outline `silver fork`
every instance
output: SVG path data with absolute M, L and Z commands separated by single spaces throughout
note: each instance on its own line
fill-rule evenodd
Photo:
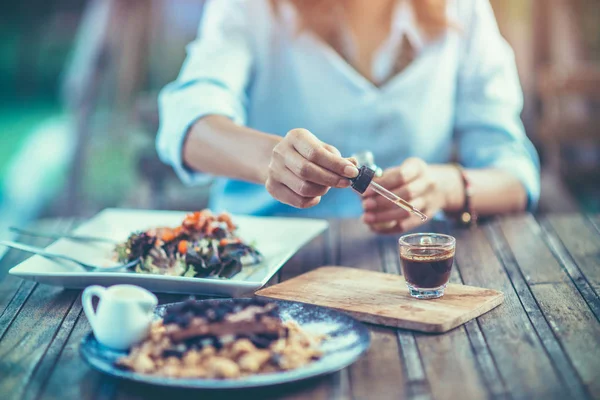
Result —
M 74 241 L 83 242 L 102 242 L 114 244 L 119 243 L 116 240 L 107 238 L 92 236 L 71 234 L 67 233 L 38 232 L 20 228 L 16 227 L 9 227 L 9 230 L 16 233 L 29 236 L 36 237 L 46 238 L 58 240 L 59 239 L 66 239 Z
M 112 272 L 133 267 L 140 262 L 139 258 L 131 261 L 125 264 L 121 264 L 112 266 L 104 267 L 85 263 L 66 255 L 49 252 L 44 249 L 38 247 L 26 245 L 21 243 L 0 240 L 0 245 L 32 253 L 51 260 L 65 260 L 79 265 L 89 272 Z

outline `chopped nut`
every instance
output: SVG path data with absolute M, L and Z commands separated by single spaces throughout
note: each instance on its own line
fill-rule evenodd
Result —
M 133 369 L 142 373 L 149 373 L 153 371 L 155 367 L 155 365 L 151 358 L 147 355 L 145 354 L 141 354 L 133 361 L 132 366 Z
M 246 353 L 248 353 L 256 350 L 256 348 L 252 343 L 250 340 L 243 338 L 245 339 L 240 339 L 235 342 L 234 343 L 232 347 L 232 353 L 234 358 L 237 358 Z
M 239 366 L 242 370 L 254 373 L 259 371 L 264 364 L 271 358 L 271 353 L 267 350 L 259 350 L 250 352 L 242 356 L 238 361 Z
M 186 367 L 181 369 L 179 373 L 179 376 L 183 378 L 198 378 L 207 377 L 207 371 L 203 368 L 201 368 L 197 366 L 193 367 Z
M 202 349 L 200 353 L 202 357 L 210 357 L 215 355 L 216 353 L 216 349 L 212 346 L 207 346 Z
M 180 370 L 179 366 L 166 364 L 160 371 L 161 375 L 164 375 L 168 377 L 175 377 L 179 376 Z
M 211 361 L 209 368 L 209 372 L 213 375 L 218 378 L 236 378 L 240 376 L 240 370 L 237 364 L 233 361 L 226 358 L 220 357 L 214 357 Z
M 168 357 L 167 359 L 166 357 L 165 364 L 167 366 L 177 366 L 177 367 L 181 365 L 181 361 L 178 358 L 174 357 Z
M 183 360 L 183 364 L 188 367 L 194 366 L 199 364 L 202 358 L 202 357 L 198 351 L 194 350 L 189 350 L 184 356 L 182 360 Z
M 282 352 L 285 348 L 287 344 L 287 339 L 282 338 L 274 342 L 270 347 L 270 349 L 274 352 Z

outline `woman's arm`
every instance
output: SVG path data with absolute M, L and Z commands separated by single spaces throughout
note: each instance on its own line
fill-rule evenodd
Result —
M 236 124 L 228 118 L 216 115 L 212 115 L 200 119 L 192 125 L 183 146 L 183 160 L 186 167 L 192 170 L 205 172 L 214 175 L 234 178 L 264 185 L 268 175 L 268 168 L 273 150 L 282 139 L 282 137 L 261 132 Z
M 187 47 L 188 55 L 177 80 L 163 89 L 159 98 L 161 124 L 157 138 L 157 149 L 162 160 L 172 165 L 183 181 L 191 185 L 209 174 L 244 180 L 264 185 L 272 196 L 283 203 L 302 208 L 315 206 L 330 187 L 349 187 L 348 179 L 357 175 L 358 171 L 350 161 L 342 158 L 338 150 L 322 142 L 309 132 L 302 129 L 293 129 L 283 138 L 244 127 L 248 92 L 256 62 L 257 26 L 263 27 L 269 24 L 269 11 L 248 0 L 213 0 L 207 2 L 197 40 Z
M 523 104 L 523 97 L 513 52 L 499 32 L 489 0 L 470 0 L 462 3 L 461 22 L 465 27 L 461 62 L 457 78 L 457 90 L 455 118 L 455 136 L 460 164 L 467 169 L 466 173 L 473 186 L 473 205 L 481 214 L 491 214 L 535 208 L 540 192 L 539 162 L 537 152 L 527 137 L 520 116 Z
M 256 182 L 264 181 L 253 169 L 261 167 L 260 163 L 250 164 L 264 154 L 266 143 L 273 137 L 242 128 L 247 118 L 246 112 L 247 90 L 251 82 L 253 69 L 256 62 L 251 25 L 253 19 L 258 24 L 267 25 L 266 16 L 249 6 L 250 2 L 239 0 L 210 0 L 205 3 L 197 38 L 186 47 L 187 57 L 176 80 L 163 88 L 159 96 L 159 115 L 160 125 L 156 143 L 159 156 L 163 162 L 170 164 L 183 182 L 190 185 L 207 180 L 208 173 L 218 171 L 211 169 L 210 161 L 222 158 L 221 166 L 226 166 L 235 161 L 231 155 L 237 154 L 237 161 L 248 157 L 248 164 L 232 176 Z M 238 146 L 239 142 L 230 138 L 240 132 L 240 143 L 246 143 L 248 138 L 252 139 L 263 138 L 257 142 L 262 145 L 256 152 L 250 151 L 254 146 Z M 207 158 L 207 168 L 199 168 Z M 205 151 L 206 147 L 216 151 Z
M 460 10 L 460 23 L 466 28 L 460 33 L 464 45 L 457 77 L 457 92 L 455 110 L 455 137 L 460 163 L 464 168 L 472 190 L 471 206 L 478 214 L 487 215 L 520 211 L 534 207 L 539 197 L 539 164 L 536 151 L 526 136 L 520 117 L 522 106 L 522 94 L 512 51 L 499 33 L 489 0 L 465 0 L 457 3 Z M 462 210 L 465 203 L 464 186 L 458 168 L 451 165 L 428 165 L 422 160 L 413 158 L 406 160 L 402 165 L 386 170 L 379 182 L 407 200 L 430 216 L 441 210 L 450 212 Z M 362 203 L 365 213 L 363 218 L 373 230 L 388 233 L 406 231 L 419 225 L 421 221 L 368 190 Z
M 419 158 L 409 158 L 402 165 L 388 169 L 377 182 L 406 200 L 430 217 L 442 210 L 449 213 L 463 211 L 465 203 L 465 187 L 459 169 L 453 165 L 429 165 Z M 514 175 L 499 169 L 471 169 L 465 171 L 472 190 L 471 207 L 477 214 L 486 215 L 523 211 L 527 204 L 527 196 L 524 186 Z M 422 222 L 420 218 L 406 212 L 375 193 L 369 189 L 364 193 L 363 206 L 365 212 L 363 219 L 373 230 L 382 233 L 393 233 L 404 232 L 419 226 Z
M 490 215 L 525 211 L 527 204 L 527 194 L 522 184 L 514 175 L 499 169 L 467 169 L 465 172 L 472 191 L 471 204 L 473 211 L 480 215 Z M 458 168 L 452 165 L 431 165 L 432 178 L 436 180 L 444 199 L 443 210 L 447 212 L 458 212 L 463 210 L 465 202 L 464 184 Z
M 306 129 L 293 129 L 282 138 L 237 125 L 227 118 L 220 116 L 207 116 L 193 124 L 184 143 L 183 150 L 183 159 L 187 167 L 209 173 L 264 184 L 270 194 L 282 203 L 301 208 L 311 207 L 319 203 L 321 198 L 331 187 L 344 188 L 350 185 L 348 178 L 356 177 L 359 171 L 351 161 L 343 158 L 335 147 L 322 142 Z

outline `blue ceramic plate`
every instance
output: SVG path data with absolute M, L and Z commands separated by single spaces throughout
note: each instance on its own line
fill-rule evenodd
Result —
M 275 373 L 257 375 L 230 380 L 168 378 L 141 374 L 115 367 L 115 361 L 127 353 L 110 349 L 100 344 L 91 332 L 83 339 L 80 348 L 81 355 L 93 368 L 113 376 L 134 381 L 156 385 L 186 388 L 209 389 L 238 389 L 273 385 L 297 381 L 341 370 L 356 361 L 368 348 L 370 344 L 370 336 L 366 327 L 351 317 L 336 311 L 312 305 L 286 301 L 275 301 L 279 306 L 280 317 L 284 320 L 294 320 L 305 330 L 311 333 L 328 335 L 329 339 L 323 342 L 321 347 L 324 353 L 322 358 L 304 367 L 294 370 Z M 177 303 L 157 306 L 156 313 L 158 317 L 162 317 L 166 309 Z M 202 300 L 206 302 L 232 302 L 231 298 L 217 300 Z M 236 301 L 250 301 L 250 299 L 237 299 Z

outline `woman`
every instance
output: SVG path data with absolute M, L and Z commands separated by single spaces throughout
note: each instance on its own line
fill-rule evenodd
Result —
M 501 37 L 488 0 L 208 0 L 197 39 L 188 46 L 188 55 L 178 79 L 166 87 L 160 95 L 161 124 L 156 146 L 164 162 L 171 164 L 186 184 L 197 183 L 210 175 L 218 176 L 212 190 L 210 207 L 240 213 L 267 215 L 279 214 L 326 217 L 360 217 L 375 231 L 383 233 L 403 232 L 419 225 L 422 221 L 369 191 L 361 198 L 346 187 L 358 171 L 347 155 L 366 150 L 374 152 L 376 163 L 385 170 L 378 182 L 432 216 L 440 212 L 490 215 L 534 208 L 539 196 L 539 167 L 536 152 L 525 135 L 520 118 L 522 98 L 512 51 Z M 460 165 L 449 163 L 456 157 Z

